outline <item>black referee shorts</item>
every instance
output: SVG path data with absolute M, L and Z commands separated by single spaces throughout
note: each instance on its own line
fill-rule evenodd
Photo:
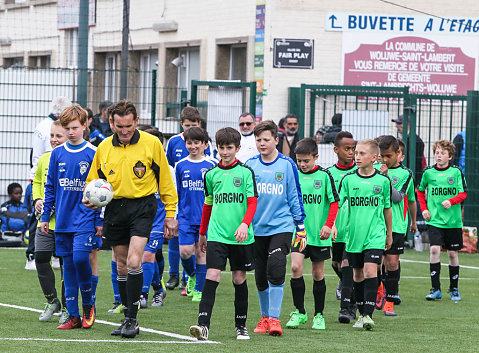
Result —
M 106 206 L 103 225 L 103 233 L 109 244 L 113 246 L 118 245 L 128 245 L 130 241 L 131 236 L 138 236 L 148 238 L 151 232 L 153 222 L 157 211 L 158 203 L 154 194 L 145 197 L 134 199 L 128 199 L 124 198 L 118 199 L 114 199 Z

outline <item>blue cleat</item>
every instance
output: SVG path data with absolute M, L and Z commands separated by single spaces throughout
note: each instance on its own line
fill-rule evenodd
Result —
M 442 299 L 442 294 L 440 290 L 441 289 L 435 289 L 433 288 L 429 291 L 431 292 L 427 295 L 426 295 L 425 299 L 429 301 L 433 301 L 435 300 Z
M 393 298 L 393 303 L 396 305 L 400 305 L 402 301 L 401 297 L 399 295 L 395 295 Z
M 451 300 L 454 301 L 461 301 L 462 299 L 459 292 L 457 288 L 453 288 L 449 291 L 451 298 Z

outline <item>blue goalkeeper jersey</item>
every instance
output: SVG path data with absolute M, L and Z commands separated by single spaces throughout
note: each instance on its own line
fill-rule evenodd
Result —
M 258 194 L 257 209 L 253 221 L 254 236 L 268 236 L 288 232 L 293 233 L 296 224 L 303 223 L 305 216 L 297 168 L 292 159 L 280 153 L 272 163 L 266 163 L 261 160 L 261 155 L 258 155 L 248 160 L 245 164 L 252 168 L 255 175 Z
M 204 175 L 210 168 L 216 166 L 216 161 L 207 156 L 202 159 L 197 161 L 188 157 L 181 160 L 176 164 L 175 169 L 176 180 L 178 199 L 178 213 L 177 217 L 179 224 L 188 225 L 201 225 L 202 210 L 205 198 L 204 191 Z
M 54 149 L 51 154 L 46 184 L 45 185 L 45 196 L 43 210 L 41 218 L 41 222 L 49 222 L 50 216 L 53 206 L 55 206 L 55 217 L 56 221 L 55 232 L 72 232 L 77 233 L 90 232 L 95 230 L 95 225 L 102 225 L 102 219 L 100 219 L 100 211 L 90 210 L 82 204 L 83 191 L 93 158 L 95 154 L 96 148 L 88 142 L 84 141 L 81 145 L 72 145 L 68 142 Z
M 184 138 L 184 133 L 181 133 L 171 137 L 168 141 L 166 148 L 166 154 L 168 162 L 172 167 L 175 167 L 176 163 L 185 158 L 188 157 L 189 153 L 186 148 L 186 144 Z M 211 144 L 209 144 L 205 151 L 205 156 L 212 156 Z

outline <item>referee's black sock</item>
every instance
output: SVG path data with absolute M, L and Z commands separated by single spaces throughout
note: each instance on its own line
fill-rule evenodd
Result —
M 298 278 L 291 278 L 290 282 L 291 286 L 294 306 L 298 309 L 299 313 L 304 314 L 306 313 L 304 306 L 305 284 L 303 276 L 302 276 Z
M 317 313 L 323 314 L 325 300 L 326 286 L 325 280 L 324 278 L 319 281 L 314 280 L 313 287 L 313 292 L 315 307 L 315 317 Z
M 352 303 L 351 299 L 353 290 L 353 271 L 352 267 L 348 266 L 346 267 L 342 267 L 342 279 L 341 302 L 341 309 L 349 308 Z
M 209 328 L 212 311 L 215 302 L 216 290 L 218 286 L 219 282 L 213 281 L 206 278 L 203 289 L 202 296 L 199 306 L 198 325 L 205 326 Z
M 394 297 L 396 296 L 398 292 L 399 278 L 399 270 L 394 270 L 396 271 L 388 271 L 386 279 L 386 301 L 394 302 Z
M 430 263 L 430 274 L 431 278 L 432 288 L 436 290 L 440 290 L 440 276 L 441 266 L 440 262 L 436 262 L 438 263 Z
M 364 285 L 364 316 L 369 315 L 371 318 L 375 309 L 377 292 L 378 288 L 377 283 L 377 278 L 368 278 L 363 281 Z
M 233 284 L 235 289 L 235 298 L 234 302 L 235 310 L 235 326 L 237 327 L 242 326 L 246 326 L 247 315 L 248 307 L 248 289 L 246 280 L 241 284 Z
M 364 280 L 360 282 L 353 282 L 353 287 L 355 295 L 356 303 L 360 314 L 363 315 L 364 313 Z
M 117 275 L 118 288 L 120 295 L 121 302 L 123 307 L 124 315 L 125 317 L 129 317 L 128 314 L 128 308 L 127 304 L 128 302 L 127 281 L 127 276 L 125 275 Z
M 454 288 L 458 289 L 459 271 L 459 266 L 453 266 L 449 265 L 450 286 L 451 291 Z
M 128 269 L 127 285 L 128 305 L 128 317 L 136 319 L 138 311 L 138 306 L 143 284 L 143 270 L 141 267 L 137 270 Z

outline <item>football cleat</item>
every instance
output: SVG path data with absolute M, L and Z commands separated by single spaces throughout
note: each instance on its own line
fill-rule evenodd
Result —
M 80 318 L 79 317 L 75 317 L 70 315 L 65 323 L 57 327 L 57 329 L 75 329 L 80 328 L 82 327 L 82 323 Z
M 115 302 L 110 310 L 108 310 L 108 313 L 112 313 L 117 314 L 123 313 L 123 307 L 121 303 L 119 302 Z
M 237 340 L 249 340 L 250 338 L 249 334 L 248 333 L 247 328 L 244 326 L 236 326 L 235 328 L 237 336 Z
M 351 320 L 355 320 L 354 319 L 351 314 L 349 309 L 348 308 L 345 308 L 341 309 L 338 316 L 338 320 L 340 323 L 349 324 Z
M 63 324 L 66 323 L 69 317 L 69 314 L 66 308 L 64 306 L 61 311 L 61 315 L 59 320 L 59 324 Z
M 393 298 L 393 303 L 396 305 L 400 305 L 402 301 L 401 297 L 399 295 L 395 295 Z
M 291 328 L 294 329 L 299 327 L 301 323 L 306 323 L 308 318 L 306 312 L 305 314 L 301 314 L 297 308 L 296 310 L 290 313 L 290 319 L 286 325 L 287 328 Z
M 161 292 L 155 292 L 154 296 L 153 296 L 151 305 L 154 306 L 163 306 L 164 304 L 164 299 L 166 296 L 166 291 L 164 290 L 159 291 Z
M 267 317 L 262 317 L 261 319 L 254 330 L 254 333 L 267 333 L 268 331 L 269 323 L 268 325 L 269 318 Z
M 174 275 L 172 275 L 166 283 L 165 285 L 166 289 L 172 290 L 179 286 L 179 282 L 178 277 Z
M 121 334 L 121 332 L 123 328 L 126 324 L 127 320 L 127 318 L 124 318 L 120 326 L 111 332 L 111 335 L 114 336 L 120 336 Z
M 462 299 L 459 292 L 457 288 L 453 288 L 449 290 L 449 291 L 451 298 L 452 301 L 461 301 Z
M 52 303 L 46 303 L 45 306 L 44 311 L 40 314 L 39 319 L 39 321 L 49 321 L 52 317 L 54 313 L 57 313 L 61 311 L 61 305 L 58 299 L 56 297 Z
M 190 327 L 190 334 L 196 338 L 201 341 L 205 341 L 208 340 L 208 336 L 209 330 L 206 326 L 200 325 L 194 325 Z
M 440 289 L 436 289 L 432 288 L 430 291 L 430 292 L 425 298 L 426 300 L 431 301 L 442 299 L 442 294 Z
M 94 305 L 84 305 L 83 308 L 83 314 L 82 327 L 85 328 L 91 328 L 93 325 L 95 321 L 95 309 Z
M 148 306 L 147 302 L 147 298 L 145 294 L 141 294 L 140 297 L 140 301 L 139 299 L 140 304 L 140 308 L 142 309 L 146 309 Z
M 353 326 L 353 328 L 363 328 L 363 321 L 364 319 L 362 315 L 360 315 L 356 322 Z
M 397 315 L 394 310 L 394 302 L 389 302 L 387 301 L 384 306 L 383 309 L 385 315 L 388 316 L 397 316 Z
M 283 332 L 280 322 L 280 320 L 275 318 L 270 318 L 269 321 L 268 331 L 271 336 L 281 336 Z
M 325 330 L 325 320 L 321 313 L 317 313 L 313 319 L 313 323 L 312 328 L 314 330 Z
M 121 336 L 125 338 L 133 338 L 137 335 L 138 335 L 140 331 L 137 319 L 129 318 L 127 318 L 125 323 L 121 330 Z
M 201 302 L 202 296 L 202 292 L 200 292 L 195 290 L 194 292 L 193 290 L 192 301 L 193 302 Z
M 369 331 L 373 330 L 373 329 L 375 325 L 373 320 L 372 319 L 369 315 L 367 315 L 363 317 L 363 328 Z
M 187 285 L 187 281 L 184 276 L 179 283 L 178 289 L 179 288 L 181 290 L 185 289 Z
M 187 283 L 186 289 L 186 293 L 188 297 L 192 297 L 193 295 L 194 290 L 196 283 L 196 275 L 192 276 L 189 276 Z

